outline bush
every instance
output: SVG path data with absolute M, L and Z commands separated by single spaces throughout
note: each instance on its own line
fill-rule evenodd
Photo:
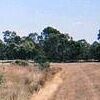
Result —
M 41 55 L 37 55 L 34 60 L 37 65 L 39 68 L 39 69 L 43 70 L 49 68 L 50 66 L 50 65 L 45 56 L 40 54 Z
M 18 65 L 21 66 L 28 66 L 28 62 L 23 60 L 17 60 L 13 63 Z
M 43 70 L 44 69 L 48 69 L 50 66 L 49 62 L 44 62 L 46 63 L 40 63 L 38 64 L 40 69 Z

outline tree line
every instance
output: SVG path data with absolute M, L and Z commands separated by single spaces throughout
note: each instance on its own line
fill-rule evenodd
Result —
M 99 30 L 98 37 L 98 41 L 94 41 L 93 44 L 88 43 L 85 39 L 83 39 L 76 41 L 73 39 L 74 38 L 68 35 L 70 34 L 62 33 L 58 30 L 52 27 L 46 27 L 46 29 L 45 27 L 39 36 L 37 33 L 31 33 L 27 36 L 25 36 L 21 37 L 16 34 L 16 32 L 8 30 L 2 33 L 3 35 L 3 40 L 0 40 L 0 60 L 13 60 L 17 59 L 28 60 L 33 60 L 37 62 L 43 62 L 47 61 L 52 62 L 66 62 L 73 61 L 86 60 L 84 61 L 92 60 L 96 60 L 100 61 L 100 41 L 99 43 L 100 37 L 100 32 Z

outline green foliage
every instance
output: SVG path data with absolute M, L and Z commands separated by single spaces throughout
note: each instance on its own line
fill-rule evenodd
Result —
M 100 43 L 99 43 L 95 41 L 91 46 L 90 50 L 91 58 L 95 59 L 100 61 Z
M 0 40 L 0 59 L 15 60 L 13 59 L 29 60 L 33 60 L 37 63 L 38 63 L 41 69 L 47 68 L 49 67 L 49 63 L 46 62 L 67 62 L 71 61 L 86 60 L 92 60 L 90 59 L 99 60 L 100 62 L 100 43 L 98 42 L 94 42 L 94 43 L 90 45 L 87 41 L 83 39 L 78 41 L 73 40 L 73 38 L 68 34 L 62 33 L 56 29 L 52 27 L 51 27 L 44 28 L 44 29 L 39 36 L 37 33 L 31 33 L 27 36 L 22 37 L 22 38 L 16 34 L 16 32 L 7 31 L 3 32 L 4 36 L 4 42 Z M 100 41 L 99 37 L 100 39 L 100 32 L 99 30 L 98 38 Z M 16 62 L 19 63 L 20 65 L 20 62 Z
M 98 35 L 98 40 L 100 40 L 100 29 Z
M 87 60 L 88 60 L 90 55 L 89 54 L 90 48 L 90 44 L 86 42 L 87 41 L 83 39 L 81 40 L 80 40 L 77 42 L 79 46 L 78 49 L 79 47 L 79 55 L 78 59 Z
M 8 30 L 4 32 L 3 31 L 4 37 L 4 42 L 8 44 L 13 43 L 19 44 L 21 40 L 20 36 L 18 36 L 17 37 L 16 32 L 12 31 L 14 32 L 12 32 Z
M 58 35 L 56 34 L 60 34 L 60 32 L 58 30 L 51 27 L 46 27 L 48 28 L 44 28 L 43 32 L 41 34 L 43 38 L 44 39 L 48 39 L 50 35 L 54 34 Z
M 37 62 L 37 64 L 39 68 L 39 69 L 44 70 L 42 69 L 46 69 L 50 67 L 50 65 L 46 58 L 43 54 L 39 53 L 38 52 L 38 56 L 37 54 L 34 60 L 36 64 Z
M 0 40 L 0 60 L 3 60 L 4 56 L 4 51 L 3 53 L 4 47 L 4 45 L 2 40 Z

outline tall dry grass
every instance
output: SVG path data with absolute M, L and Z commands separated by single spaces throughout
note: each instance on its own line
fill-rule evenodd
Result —
M 29 64 L 29 66 L 19 66 L 15 64 L 7 64 L 9 63 L 5 64 L 3 63 L 2 65 L 0 62 L 0 73 L 2 74 L 3 78 L 3 82 L 0 87 L 0 100 L 30 100 L 30 99 L 33 94 L 34 93 L 38 92 L 40 89 L 41 88 L 44 86 L 46 81 L 48 81 L 52 80 L 52 79 L 54 75 L 55 74 L 62 69 L 52 67 L 45 70 L 38 70 L 40 69 L 32 64 Z
M 0 65 L 0 73 L 2 73 L 3 77 L 3 83 L 0 87 L 0 100 L 29 100 L 29 99 L 33 93 L 39 90 L 43 84 L 42 81 L 43 83 L 43 79 L 45 79 L 45 75 L 44 72 L 42 72 L 38 69 L 33 66 L 23 67 L 19 66 L 15 65 L 17 66 L 10 64 L 6 65 Z

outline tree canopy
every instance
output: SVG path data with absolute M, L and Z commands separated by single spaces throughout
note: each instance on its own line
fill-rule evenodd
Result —
M 4 42 L 1 39 L 0 42 L 0 58 L 1 60 L 5 59 L 10 60 L 16 59 L 33 60 L 37 62 L 38 61 L 42 62 L 46 61 L 53 62 L 67 62 L 71 61 L 86 60 L 92 60 L 92 59 L 100 61 L 100 43 L 96 41 L 92 44 L 90 44 L 84 39 L 83 39 L 76 41 L 68 34 L 64 33 L 62 33 L 58 30 L 52 27 L 46 27 L 48 28 L 44 28 L 40 35 L 37 33 L 31 33 L 27 36 L 23 36 L 23 37 L 18 36 L 16 32 L 7 30 L 8 31 L 3 32 Z M 98 40 L 100 40 L 100 31 L 99 29 Z

